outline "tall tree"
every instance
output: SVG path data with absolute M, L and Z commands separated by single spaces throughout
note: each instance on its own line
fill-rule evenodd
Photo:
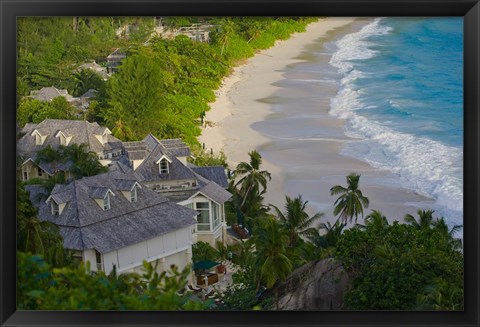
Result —
M 322 213 L 317 213 L 310 217 L 306 210 L 308 201 L 303 201 L 302 196 L 299 195 L 293 199 L 286 195 L 285 211 L 284 213 L 277 207 L 271 204 L 269 205 L 274 208 L 281 225 L 288 231 L 289 241 L 289 246 L 296 246 L 299 235 L 306 236 L 312 233 L 313 225 L 319 219 L 325 215 Z
M 238 164 L 234 173 L 237 176 L 242 176 L 235 184 L 236 187 L 240 185 L 240 193 L 243 199 L 239 207 L 241 211 L 248 198 L 252 193 L 256 194 L 261 195 L 265 193 L 267 188 L 267 181 L 271 180 L 271 175 L 268 171 L 264 170 L 260 170 L 260 166 L 262 162 L 262 158 L 260 154 L 255 150 L 249 152 L 250 159 L 249 163 L 245 162 L 241 162 Z
M 343 220 L 345 222 L 352 221 L 354 216 L 356 222 L 359 214 L 363 216 L 363 207 L 367 208 L 369 204 L 369 199 L 363 195 L 359 187 L 359 183 L 360 175 L 355 173 L 351 173 L 346 177 L 347 183 L 347 188 L 340 185 L 336 185 L 330 189 L 332 196 L 342 194 L 335 202 L 334 215 L 339 215 L 339 219 Z
M 342 232 L 346 225 L 337 220 L 333 225 L 329 222 L 319 224 L 319 229 L 312 232 L 307 235 L 308 239 L 318 248 L 323 248 L 334 247 L 341 236 Z M 320 230 L 325 230 L 324 234 L 320 234 Z
M 17 184 L 17 249 L 20 251 L 41 255 L 44 259 L 55 267 L 59 267 L 67 265 L 71 263 L 71 259 L 70 252 L 63 248 L 63 239 L 59 233 L 58 227 L 52 223 L 40 220 L 37 215 L 37 211 L 33 206 L 29 198 L 29 194 L 25 189 L 23 183 L 19 181 Z
M 287 231 L 279 225 L 277 221 L 272 218 L 267 218 L 260 223 L 256 229 L 254 238 L 256 250 L 256 261 L 255 265 L 259 278 L 257 286 L 257 291 L 262 281 L 266 283 L 267 288 L 272 288 L 278 280 L 284 281 L 293 270 L 292 262 L 288 255 L 287 245 L 289 241 Z M 276 308 L 278 311 L 278 291 L 278 287 L 276 290 Z
M 110 107 L 103 112 L 103 116 L 109 126 L 112 128 L 119 125 L 119 121 L 123 120 L 123 125 L 128 126 L 131 130 L 135 139 L 140 139 L 156 129 L 161 125 L 162 119 L 161 110 L 164 93 L 162 90 L 163 81 L 162 72 L 156 61 L 146 54 L 142 52 L 130 56 L 123 60 L 118 73 L 117 73 L 110 78 L 107 85 L 107 92 L 110 99 L 109 103 Z
M 108 172 L 108 167 L 101 165 L 95 153 L 88 150 L 87 145 L 85 144 L 73 144 L 68 146 L 61 146 L 61 151 L 63 151 L 68 158 L 72 161 L 72 165 L 70 169 L 75 179 L 78 179 L 87 176 L 93 176 L 98 174 Z
M 412 215 L 408 214 L 404 217 L 405 222 L 406 222 L 419 229 L 427 229 L 431 228 L 434 224 L 435 221 L 433 217 L 434 210 L 425 210 L 419 209 L 417 213 L 419 218 L 418 220 L 413 217 Z
M 38 164 L 45 163 L 50 163 L 52 167 L 53 172 L 56 173 L 60 165 L 67 162 L 68 158 L 62 148 L 56 149 L 49 145 L 43 149 L 37 152 L 35 159 L 35 164 L 40 165 Z

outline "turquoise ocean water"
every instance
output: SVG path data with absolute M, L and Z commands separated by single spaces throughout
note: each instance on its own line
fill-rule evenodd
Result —
M 341 154 L 362 160 L 379 169 L 385 169 L 397 175 L 402 186 L 435 200 L 437 215 L 445 216 L 449 225 L 463 224 L 463 18 L 441 17 L 437 18 L 379 18 L 364 26 L 358 31 L 347 35 L 328 45 L 334 53 L 329 63 L 340 73 L 339 92 L 331 99 L 329 115 L 346 119 L 345 133 L 354 139 L 343 147 Z

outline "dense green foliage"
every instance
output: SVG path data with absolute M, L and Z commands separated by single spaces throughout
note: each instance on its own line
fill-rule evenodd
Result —
M 193 163 L 194 165 L 201 166 L 224 166 L 222 167 L 228 168 L 227 159 L 224 153 L 220 152 L 219 154 L 215 154 L 201 151 L 197 151 L 199 152 L 194 153 L 194 159 L 189 158 L 189 162 Z
M 57 267 L 67 266 L 73 262 L 71 252 L 63 248 L 63 238 L 61 237 L 57 226 L 51 223 L 39 220 L 37 216 L 37 209 L 33 207 L 29 197 L 29 193 L 25 190 L 23 182 L 17 182 L 17 249 L 20 251 L 33 253 L 41 255 L 45 261 Z
M 346 296 L 346 306 L 351 309 L 370 310 L 392 310 L 435 309 L 448 307 L 459 309 L 463 308 L 463 255 L 452 244 L 452 236 L 446 233 L 444 229 L 435 225 L 429 227 L 421 228 L 411 225 L 395 223 L 389 225 L 377 212 L 376 217 L 367 221 L 365 226 L 345 230 L 336 245 L 336 257 L 340 259 L 348 270 L 354 271 L 355 277 L 353 288 Z M 441 304 L 435 303 L 434 291 L 440 292 L 445 291 L 445 283 L 450 288 L 449 292 L 453 294 L 448 303 L 444 297 Z
M 18 254 L 17 309 L 22 310 L 181 310 L 190 310 L 205 309 L 204 304 L 197 300 L 190 300 L 189 294 L 182 295 L 178 292 L 185 288 L 189 269 L 180 272 L 173 266 L 172 270 L 167 273 L 159 274 L 151 264 L 146 262 L 143 263 L 144 273 L 140 275 L 135 273 L 117 275 L 114 271 L 108 276 L 101 272 L 91 273 L 88 268 L 81 265 L 75 267 L 53 268 L 38 256 L 34 256 L 19 252 Z
M 218 260 L 219 256 L 219 252 L 208 243 L 200 241 L 192 245 L 192 261 L 194 262 L 205 261 L 214 261 Z
M 63 163 L 69 163 L 68 171 L 71 173 L 74 179 L 79 179 L 83 177 L 92 176 L 102 173 L 108 172 L 108 167 L 104 166 L 100 163 L 96 154 L 87 150 L 87 144 L 72 144 L 67 146 L 60 145 L 57 149 L 52 148 L 50 145 L 37 152 L 35 160 L 35 164 L 47 163 L 51 164 L 53 170 L 57 173 L 57 168 Z
M 65 98 L 60 96 L 55 98 L 50 102 L 45 102 L 29 98 L 23 98 L 19 104 L 17 114 L 17 121 L 19 126 L 23 126 L 27 123 L 39 123 L 46 119 L 77 119 L 82 116 L 77 108 L 67 102 Z
M 28 95 L 30 90 L 51 86 L 68 89 L 70 94 L 74 94 L 75 82 L 74 73 L 75 68 L 84 62 L 95 60 L 100 63 L 111 53 L 112 49 L 137 44 L 145 40 L 145 29 L 153 26 L 153 18 L 143 17 L 22 17 L 17 20 L 17 42 L 18 46 L 17 53 L 18 80 L 19 84 L 18 93 L 19 97 Z M 129 23 L 137 26 L 128 40 L 116 36 L 116 29 Z

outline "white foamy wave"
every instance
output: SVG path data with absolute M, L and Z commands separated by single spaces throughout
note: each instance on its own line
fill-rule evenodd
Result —
M 454 211 L 463 211 L 463 184 L 462 180 L 463 150 L 459 148 L 444 145 L 429 139 L 393 131 L 389 128 L 368 120 L 364 117 L 352 113 L 346 126 L 346 135 L 358 139 L 347 143 L 346 147 L 342 150 L 342 154 L 355 157 L 365 161 L 375 168 L 386 169 L 398 175 L 404 186 L 428 197 L 434 198 L 438 204 Z
M 339 69 L 339 73 L 347 73 L 353 69 L 352 60 L 362 60 L 372 58 L 377 52 L 374 50 L 370 49 L 371 43 L 365 40 L 367 37 L 377 35 L 383 35 L 390 32 L 391 28 L 387 26 L 383 26 L 379 24 L 382 18 L 377 18 L 371 23 L 363 27 L 359 32 L 348 34 L 338 41 L 336 43 L 338 50 L 333 54 L 329 63 L 333 66 Z
M 365 26 L 358 32 L 346 35 L 335 44 L 339 48 L 333 55 L 330 62 L 344 76 L 341 80 L 341 88 L 335 97 L 331 99 L 329 113 L 336 117 L 347 120 L 345 132 L 348 136 L 357 139 L 347 143 L 341 153 L 365 161 L 375 168 L 388 170 L 398 175 L 403 186 L 416 192 L 436 200 L 436 204 L 459 214 L 463 211 L 463 178 L 462 174 L 463 160 L 463 149 L 444 145 L 432 140 L 408 134 L 397 132 L 385 126 L 357 114 L 355 111 L 373 107 L 362 102 L 363 90 L 355 85 L 354 81 L 367 75 L 355 69 L 355 61 L 368 59 L 374 57 L 377 52 L 369 48 L 374 44 L 366 40 L 369 36 L 386 34 L 392 31 L 390 27 L 380 25 L 381 18 Z M 401 108 L 401 99 L 389 100 L 390 105 L 394 108 Z

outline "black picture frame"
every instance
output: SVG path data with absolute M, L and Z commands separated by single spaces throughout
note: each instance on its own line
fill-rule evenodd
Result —
M 343 326 L 404 325 L 421 326 L 479 326 L 480 321 L 479 292 L 480 232 L 478 220 L 480 216 L 479 207 L 480 122 L 479 115 L 480 6 L 476 0 L 422 0 L 418 1 L 344 0 L 284 0 L 276 1 L 194 0 L 106 1 L 52 0 L 24 1 L 0 0 L 0 58 L 1 62 L 0 113 L 1 154 L 0 161 L 0 246 L 0 322 L 2 326 L 73 326 L 77 325 L 122 326 L 171 325 L 196 326 L 271 325 Z M 465 279 L 465 310 L 457 312 L 391 312 L 387 311 L 295 312 L 153 312 L 129 311 L 15 311 L 16 268 L 15 223 L 16 210 L 15 185 L 16 122 L 15 101 L 16 16 L 150 16 L 155 14 L 164 16 L 175 15 L 223 16 L 451 16 L 464 16 L 464 229 Z

